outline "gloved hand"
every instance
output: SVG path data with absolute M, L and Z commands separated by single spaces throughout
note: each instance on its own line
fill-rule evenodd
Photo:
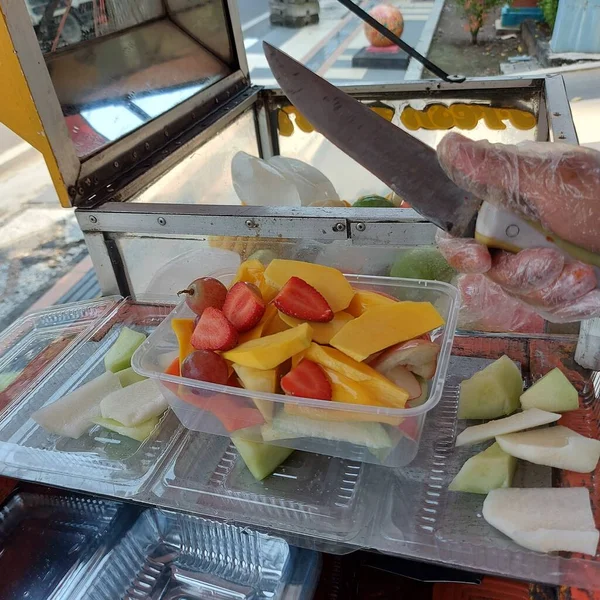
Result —
M 438 158 L 445 171 L 456 184 L 482 199 L 510 210 L 528 219 L 538 221 L 546 229 L 569 241 L 594 252 L 600 253 L 600 153 L 594 150 L 557 143 L 529 142 L 517 145 L 490 144 L 486 141 L 474 141 L 452 132 L 444 137 L 438 147 Z M 462 273 L 484 274 L 507 293 L 532 307 L 547 320 L 554 322 L 568 322 L 600 316 L 600 293 L 594 268 L 566 257 L 557 250 L 546 248 L 527 249 L 515 254 L 502 251 L 489 251 L 486 247 L 471 239 L 450 238 L 446 233 L 439 232 L 437 239 L 440 250 L 450 265 Z M 490 311 L 498 309 L 490 305 Z

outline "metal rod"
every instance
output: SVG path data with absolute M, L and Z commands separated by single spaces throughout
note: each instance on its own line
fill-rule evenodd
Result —
M 450 75 L 430 61 L 411 46 L 402 40 L 351 0 L 337 0 L 344 6 L 380 33 L 422 64 L 434 74 L 443 80 L 452 83 L 461 83 L 465 81 L 466 77 L 457 75 Z

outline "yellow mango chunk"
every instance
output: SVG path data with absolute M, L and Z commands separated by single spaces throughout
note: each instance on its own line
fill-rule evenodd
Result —
M 378 306 L 390 305 L 396 303 L 396 300 L 387 297 L 378 293 L 370 291 L 362 291 L 358 290 L 355 294 L 351 302 L 346 311 L 355 317 L 358 317 L 371 308 Z
M 263 277 L 265 269 L 264 265 L 258 260 L 253 259 L 251 260 L 247 260 L 241 263 L 238 269 L 235 277 L 231 283 L 231 286 L 240 281 L 255 284 L 258 288 L 265 278 Z
M 265 280 L 268 284 L 278 289 L 282 288 L 291 277 L 297 277 L 307 282 L 323 295 L 334 313 L 341 311 L 347 308 L 351 301 L 354 294 L 354 290 L 339 270 L 331 267 L 299 261 L 274 259 L 267 267 L 264 274 Z
M 186 318 L 176 318 L 171 321 L 171 326 L 177 338 L 179 347 L 179 364 L 181 365 L 186 357 L 191 353 L 195 351 L 195 349 L 191 344 L 191 339 L 195 326 L 194 319 Z
M 294 369 L 305 357 L 306 353 L 306 350 L 303 350 L 303 351 L 299 353 L 294 355 L 291 359 L 291 365 L 290 369 Z
M 362 387 L 382 406 L 400 408 L 404 407 L 410 395 L 404 389 L 399 387 L 369 366 L 353 359 L 336 349 L 322 346 L 312 343 L 306 352 L 305 357 L 327 369 L 332 370 L 348 378 L 361 383 Z
M 282 320 L 279 311 L 275 310 L 277 314 L 274 317 L 265 328 L 263 335 L 272 335 L 289 329 L 293 327 L 286 322 Z M 303 323 L 300 320 L 298 324 Z M 311 325 L 312 328 L 312 322 Z
M 274 318 L 278 316 L 278 311 L 275 306 L 268 304 L 266 307 L 264 315 L 256 326 L 250 330 L 239 335 L 239 344 L 245 343 L 245 342 L 263 337 L 263 335 L 268 335 L 267 330 Z
M 313 332 L 313 341 L 322 344 L 329 344 L 331 340 L 334 336 L 346 323 L 354 318 L 352 315 L 344 311 L 337 312 L 331 321 L 325 323 L 317 322 L 310 322 Z M 280 319 L 291 326 L 297 326 L 305 321 L 292 317 L 280 312 L 279 315 Z
M 373 307 L 357 318 L 347 323 L 332 339 L 329 344 L 358 361 L 362 361 L 371 355 L 397 343 L 411 339 L 430 331 L 444 324 L 444 320 L 431 303 L 427 302 L 395 302 L 389 305 Z
M 275 334 L 246 342 L 231 350 L 221 353 L 225 359 L 237 364 L 263 370 L 272 369 L 276 367 L 309 346 L 312 338 L 312 331 L 310 326 L 306 323 L 291 329 Z
M 232 366 L 241 384 L 246 390 L 269 393 L 276 393 L 279 386 L 279 368 L 262 370 L 237 364 L 233 364 Z M 272 402 L 257 398 L 253 398 L 254 403 L 266 421 L 268 422 L 272 421 L 274 410 L 274 405 Z

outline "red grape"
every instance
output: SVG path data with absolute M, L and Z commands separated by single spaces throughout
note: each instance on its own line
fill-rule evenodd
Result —
M 186 357 L 181 366 L 181 375 L 187 378 L 218 384 L 226 385 L 229 378 L 228 367 L 226 361 L 218 354 L 212 351 L 204 350 L 197 350 Z
M 208 307 L 212 307 L 220 310 L 223 306 L 227 294 L 227 290 L 226 286 L 214 278 L 207 277 L 196 279 L 190 284 L 187 289 L 178 292 L 178 295 L 186 294 L 186 303 L 191 310 L 198 315 L 202 315 L 203 311 Z

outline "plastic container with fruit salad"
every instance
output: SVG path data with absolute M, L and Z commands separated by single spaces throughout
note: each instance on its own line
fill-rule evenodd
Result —
M 258 259 L 243 262 L 236 273 L 218 272 L 189 284 L 180 294 L 185 298 L 137 350 L 131 362 L 136 373 L 159 381 L 171 407 L 184 426 L 192 430 L 231 437 L 246 454 L 265 456 L 264 444 L 398 467 L 408 464 L 417 453 L 426 414 L 440 401 L 450 356 L 459 305 L 457 290 L 446 283 L 372 276 L 346 275 L 331 267 L 296 261 L 273 259 L 266 266 Z

